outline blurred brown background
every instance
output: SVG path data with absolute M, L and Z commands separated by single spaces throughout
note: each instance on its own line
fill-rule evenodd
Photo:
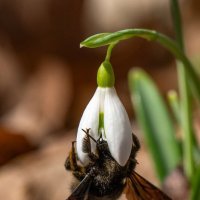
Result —
M 67 156 L 71 143 L 75 138 L 76 128 L 84 108 L 96 89 L 96 72 L 105 55 L 106 48 L 93 49 L 79 48 L 80 41 L 95 33 L 115 31 L 126 28 L 133 28 L 137 27 L 155 29 L 173 37 L 174 33 L 172 29 L 168 0 L 142 0 L 138 1 L 134 0 L 84 0 L 0 0 L 0 199 L 13 200 L 57 200 L 65 199 L 69 193 L 71 177 L 64 169 L 64 162 Z M 134 113 L 131 106 L 127 82 L 127 72 L 134 66 L 141 66 L 151 74 L 163 94 L 170 89 L 177 89 L 176 71 L 173 57 L 157 44 L 147 42 L 141 39 L 133 39 L 119 44 L 114 50 L 111 59 L 116 75 L 116 88 L 129 114 L 130 119 L 134 121 Z M 200 47 L 200 4 L 198 0 L 180 0 L 184 23 L 184 34 L 188 56 L 199 55 Z M 144 146 L 138 156 L 139 167 L 137 169 L 142 175 L 156 184 L 157 182 L 147 150 Z M 134 124 L 134 132 L 140 137 L 139 131 Z

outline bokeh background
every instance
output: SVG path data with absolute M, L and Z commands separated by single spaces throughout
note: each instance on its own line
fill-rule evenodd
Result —
M 127 28 L 146 28 L 155 29 L 172 37 L 174 36 L 170 15 L 169 0 L 122 0 L 17 0 L 0 0 L 0 199 L 13 200 L 57 200 L 65 199 L 69 193 L 71 178 L 70 174 L 64 170 L 64 163 L 72 143 L 75 139 L 76 129 L 85 106 L 95 91 L 96 85 L 96 74 L 98 67 L 105 58 L 106 48 L 93 49 L 79 48 L 80 42 L 87 37 L 98 32 L 109 32 Z M 158 184 L 147 149 L 143 143 L 143 139 L 135 121 L 133 108 L 131 104 L 127 81 L 127 73 L 133 67 L 137 66 L 144 68 L 154 79 L 163 95 L 170 89 L 177 89 L 177 79 L 174 58 L 166 51 L 155 43 L 148 43 L 141 39 L 133 39 L 121 43 L 114 49 L 111 60 L 116 74 L 116 87 L 119 95 L 127 110 L 133 125 L 134 132 L 139 137 L 142 144 L 142 149 L 138 155 L 139 164 L 137 171 L 155 184 Z M 200 56 L 200 0 L 180 0 L 184 24 L 184 36 L 188 55 L 193 58 Z

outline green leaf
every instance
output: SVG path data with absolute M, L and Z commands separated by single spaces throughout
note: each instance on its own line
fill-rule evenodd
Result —
M 181 159 L 181 155 L 178 143 L 175 137 L 175 132 L 172 121 L 167 110 L 163 100 L 156 87 L 152 80 L 148 76 L 145 72 L 140 69 L 135 70 L 131 70 L 129 73 L 129 83 L 131 94 L 132 103 L 133 103 L 136 114 L 137 119 L 144 134 L 145 139 L 152 155 L 154 161 L 157 174 L 160 180 L 163 181 L 166 176 L 177 166 Z
M 193 180 L 191 190 L 191 198 L 189 199 L 194 200 L 200 200 L 200 166 L 199 166 L 196 171 L 196 172 L 193 176 Z

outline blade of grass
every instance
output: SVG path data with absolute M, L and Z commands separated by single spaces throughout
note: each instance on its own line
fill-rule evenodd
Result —
M 181 124 L 180 122 L 183 132 L 183 156 L 184 154 L 183 164 L 186 176 L 187 176 L 188 180 L 191 180 L 192 176 L 193 172 L 194 174 L 195 165 L 193 153 L 193 148 L 194 150 L 195 146 L 194 140 L 195 141 L 192 123 L 192 112 L 191 99 L 191 95 L 192 87 L 189 87 L 188 76 L 187 70 L 185 65 L 184 67 L 184 63 L 181 63 L 177 61 L 178 73 L 179 86 L 180 96 L 180 102 L 181 120 Z M 170 0 L 171 10 L 174 28 L 176 35 L 176 41 L 181 51 L 184 53 L 184 45 L 182 29 L 182 24 L 180 11 L 178 1 L 176 0 Z
M 180 49 L 184 50 L 184 44 L 183 37 L 182 28 L 182 24 L 181 15 L 178 2 L 177 0 L 170 0 L 170 4 L 172 17 L 174 28 L 176 35 L 176 39 L 178 46 L 179 44 Z
M 191 181 L 192 176 L 194 172 L 195 167 L 193 149 L 194 151 L 195 145 L 195 141 L 193 129 L 192 124 L 192 118 L 191 103 L 191 99 L 190 92 L 188 86 L 186 71 L 185 70 L 181 63 L 179 63 L 178 66 L 178 75 L 180 95 L 180 103 L 181 125 L 183 132 L 183 140 L 182 144 L 183 148 L 183 164 L 185 173 L 189 181 Z
M 196 171 L 195 176 L 193 176 L 193 178 L 191 190 L 191 198 L 189 199 L 194 200 L 200 200 L 200 166 L 199 166 Z
M 152 80 L 148 77 L 146 73 L 139 69 L 137 70 L 133 70 L 129 72 L 129 83 L 131 94 L 133 104 L 136 112 L 136 116 L 141 128 L 144 133 L 145 139 L 147 143 L 153 158 L 155 162 L 156 171 L 158 176 L 161 181 L 175 168 L 181 159 L 180 149 L 175 137 L 175 131 L 170 117 L 162 98 Z

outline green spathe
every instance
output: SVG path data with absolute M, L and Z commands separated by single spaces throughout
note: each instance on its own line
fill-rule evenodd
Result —
M 109 87 L 113 87 L 115 82 L 114 72 L 113 71 L 111 63 L 108 61 L 104 61 L 100 66 L 98 70 L 97 77 L 97 83 L 99 87 L 104 87 L 102 88 Z

